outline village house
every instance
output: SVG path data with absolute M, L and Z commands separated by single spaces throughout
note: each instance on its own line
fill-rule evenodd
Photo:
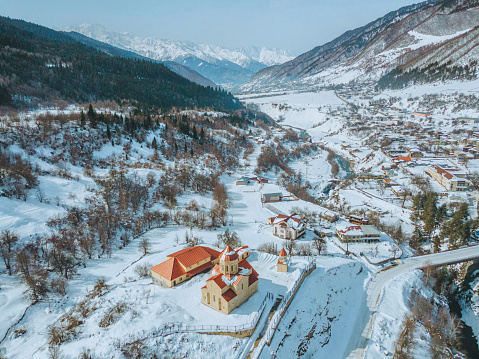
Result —
M 404 196 L 405 194 L 403 187 L 399 185 L 391 185 L 390 187 L 392 192 L 393 192 L 395 196 L 400 197 Z
M 370 243 L 379 241 L 381 236 L 381 232 L 373 225 L 356 225 L 346 221 L 342 221 L 336 225 L 336 233 L 341 242 L 347 243 L 356 242 L 365 242 Z
M 224 314 L 228 314 L 236 308 L 248 300 L 258 289 L 258 274 L 245 258 L 242 257 L 241 249 L 233 249 L 228 245 L 219 255 L 219 264 L 216 264 L 211 271 L 211 277 L 206 281 L 206 285 L 201 288 L 202 296 L 202 303 Z
M 294 240 L 300 237 L 305 234 L 306 225 L 303 219 L 302 219 L 298 214 L 294 213 L 289 216 L 280 214 L 275 217 L 268 218 L 268 223 L 273 226 L 273 234 L 281 238 Z
M 219 260 L 220 252 L 205 246 L 194 246 L 176 252 L 167 256 L 167 260 L 151 268 L 150 268 L 152 280 L 154 284 L 164 285 L 168 287 L 172 287 L 185 281 L 197 274 L 205 271 L 214 266 Z
M 287 272 L 288 270 L 288 265 L 287 254 L 284 248 L 283 247 L 279 253 L 279 258 L 277 262 L 277 271 L 280 272 Z
M 248 185 L 250 182 L 250 178 L 245 176 L 240 178 L 236 181 L 236 185 Z
M 423 153 L 417 148 L 408 147 L 408 151 L 409 157 L 414 158 L 418 158 L 423 157 Z
M 465 179 L 466 173 L 456 168 L 447 167 L 447 166 L 432 165 L 427 168 L 426 173 L 434 179 L 440 184 L 448 191 L 452 192 L 461 191 L 459 192 L 467 191 L 469 180 Z
M 431 116 L 431 114 L 422 112 L 414 112 L 414 116 L 422 117 L 426 118 L 430 118 Z
M 362 217 L 353 215 L 350 215 L 349 218 L 349 222 L 354 224 L 361 225 L 366 225 L 368 224 L 368 220 Z
M 457 120 L 464 123 L 474 124 L 479 123 L 479 119 L 475 118 L 458 118 Z
M 263 203 L 276 202 L 280 202 L 283 197 L 282 193 L 264 193 L 262 197 L 262 201 Z
M 411 162 L 412 160 L 412 158 L 410 157 L 399 157 L 392 159 L 392 162 L 396 164 L 398 164 L 406 162 Z
M 383 172 L 375 171 L 373 172 L 363 172 L 359 173 L 357 178 L 359 179 L 372 180 L 382 179 L 384 178 L 384 174 Z

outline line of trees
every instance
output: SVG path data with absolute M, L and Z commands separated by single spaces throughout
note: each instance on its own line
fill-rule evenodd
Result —
M 450 61 L 441 65 L 437 62 L 430 64 L 425 67 L 415 68 L 405 71 L 399 67 L 382 76 L 378 82 L 376 88 L 377 90 L 392 89 L 401 89 L 412 85 L 440 81 L 445 81 L 455 79 L 472 80 L 477 78 L 477 60 L 472 60 L 469 64 L 463 65 L 456 65 L 452 66 L 452 61 Z

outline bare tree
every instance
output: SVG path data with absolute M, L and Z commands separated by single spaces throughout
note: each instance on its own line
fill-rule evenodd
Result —
M 326 250 L 326 243 L 324 239 L 319 237 L 315 237 L 313 240 L 312 245 L 312 247 L 318 251 L 318 255 L 319 255 Z
M 219 234 L 217 235 L 219 247 L 222 245 L 224 246 L 228 246 L 228 245 L 234 248 L 236 247 L 240 247 L 242 244 L 241 240 L 239 238 L 238 234 L 234 231 L 230 232 L 228 228 L 223 234 Z
M 222 183 L 218 182 L 215 186 L 213 192 L 213 199 L 222 207 L 227 208 L 228 206 L 228 197 L 225 186 Z
M 9 230 L 5 230 L 0 233 L 0 252 L 1 254 L 9 274 L 12 275 L 12 263 L 14 259 L 15 245 L 18 242 L 19 238 L 15 233 Z
M 142 237 L 139 244 L 139 251 L 142 252 L 143 256 L 147 254 L 151 248 L 150 240 L 146 237 Z
M 24 248 L 18 252 L 16 256 L 16 266 L 17 272 L 21 279 L 28 287 L 27 293 L 34 303 L 35 303 L 49 292 L 48 284 L 48 274 L 47 270 L 41 267 L 28 251 L 26 248 Z
M 288 253 L 290 257 L 291 256 L 293 255 L 293 252 L 296 246 L 296 244 L 294 240 L 285 240 L 283 244 L 283 246 Z

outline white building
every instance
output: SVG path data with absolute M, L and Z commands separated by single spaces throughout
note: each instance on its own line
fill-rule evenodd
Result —
M 336 225 L 336 233 L 338 237 L 342 242 L 347 242 L 349 243 L 354 242 L 375 242 L 380 241 L 381 233 L 375 226 L 371 225 L 356 225 L 346 221 L 342 221 Z

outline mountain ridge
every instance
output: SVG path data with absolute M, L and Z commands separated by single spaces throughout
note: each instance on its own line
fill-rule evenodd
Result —
M 412 66 L 429 66 L 435 61 L 433 56 L 424 56 L 431 51 L 449 55 L 442 59 L 442 63 L 449 63 L 449 67 L 470 65 L 463 63 L 477 60 L 476 49 L 464 57 L 457 57 L 452 50 L 444 51 L 440 47 L 455 44 L 460 48 L 462 36 L 473 29 L 479 22 L 479 5 L 456 0 L 448 2 L 433 0 L 400 8 L 362 27 L 348 31 L 332 41 L 313 49 L 282 65 L 270 67 L 260 71 L 245 83 L 235 88 L 233 92 L 237 93 L 260 92 L 294 89 L 313 89 L 318 87 L 345 84 L 352 82 L 375 82 L 401 66 L 404 71 L 412 70 Z M 472 48 L 476 48 L 479 40 L 471 35 Z M 450 40 L 457 38 L 455 42 Z
M 268 66 L 288 61 L 294 57 L 290 52 L 280 49 L 269 49 L 265 47 L 249 47 L 242 49 L 235 49 L 231 50 L 217 45 L 196 44 L 192 42 L 138 36 L 125 32 L 110 31 L 101 25 L 82 24 L 63 29 L 67 32 L 74 31 L 98 41 L 126 50 L 131 51 L 148 58 L 161 61 L 174 61 L 191 68 L 215 83 L 228 89 L 245 81 L 256 72 Z M 203 66 L 198 66 L 201 62 Z
M 110 100 L 146 109 L 153 108 L 189 107 L 212 108 L 231 110 L 242 108 L 241 104 L 230 94 L 223 90 L 200 86 L 191 82 L 175 73 L 162 64 L 133 58 L 116 57 L 82 43 L 67 34 L 21 20 L 0 17 L 0 77 L 2 81 L 0 87 L 2 101 L 0 105 L 13 106 L 20 108 L 31 108 L 45 103 L 64 102 L 74 102 L 79 103 Z

